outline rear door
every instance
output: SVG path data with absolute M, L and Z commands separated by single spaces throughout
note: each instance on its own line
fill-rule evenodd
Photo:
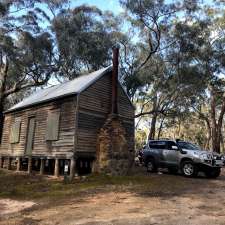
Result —
M 171 166 L 175 166 L 178 165 L 179 157 L 179 152 L 178 148 L 175 142 L 171 141 L 167 141 L 165 150 L 163 150 L 163 156 L 165 161 L 167 165 Z M 176 145 L 177 149 L 174 149 L 174 145 L 175 147 Z
M 163 152 L 165 150 L 166 146 L 166 142 L 164 141 L 152 141 L 148 143 L 150 144 L 149 145 L 150 149 L 154 150 L 155 154 L 157 158 L 157 160 L 160 166 L 164 166 L 165 162 L 164 163 Z

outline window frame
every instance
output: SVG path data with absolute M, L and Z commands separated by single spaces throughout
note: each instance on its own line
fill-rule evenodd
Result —
M 16 118 L 12 124 L 11 123 L 10 131 L 10 135 L 9 140 L 10 144 L 18 144 L 20 141 L 21 129 L 21 125 L 22 123 L 21 118 Z M 16 132 L 16 137 L 15 135 Z
M 177 151 L 174 149 L 172 149 L 172 146 L 177 146 L 178 150 L 179 149 L 178 145 L 173 141 L 167 141 L 167 148 L 168 150 Z
M 59 139 L 60 124 L 60 120 L 61 114 L 60 110 L 53 110 L 49 111 L 47 116 L 46 123 L 46 130 L 45 139 L 47 142 L 52 141 L 58 141 Z M 57 123 L 55 126 L 55 119 L 57 119 Z M 54 128 L 53 128 L 54 126 L 56 130 L 54 132 Z
M 148 143 L 150 149 L 166 149 L 167 145 L 166 141 L 150 141 L 149 144 Z M 155 147 L 151 147 L 151 143 L 155 143 L 152 145 Z M 161 142 L 161 143 L 165 143 L 160 145 L 161 144 L 158 144 Z M 157 147 L 159 146 L 164 146 L 162 147 Z
M 26 140 L 25 155 L 32 155 L 32 153 L 34 146 L 35 139 L 36 125 L 36 116 L 32 114 L 28 116 L 27 121 L 27 127 L 26 136 Z M 31 125 L 33 121 L 33 128 Z

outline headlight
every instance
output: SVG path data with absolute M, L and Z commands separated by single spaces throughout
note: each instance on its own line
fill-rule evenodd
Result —
M 210 160 L 212 158 L 210 154 L 204 153 L 203 152 L 200 156 L 200 159 L 203 160 Z

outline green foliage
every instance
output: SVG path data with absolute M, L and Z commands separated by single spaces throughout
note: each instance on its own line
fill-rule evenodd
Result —
M 1 90 L 1 97 L 0 102 L 2 103 L 4 98 L 23 89 L 46 84 L 56 69 L 53 58 L 53 41 L 51 32 L 43 29 L 40 22 L 47 18 L 38 1 L 10 1 L 1 4 L 2 9 L 5 9 L 0 18 L 0 67 L 2 68 L 6 66 L 5 74 L 1 73 L 1 78 L 4 86 Z M 65 1 L 58 1 L 59 5 Z
M 96 70 L 103 66 L 110 64 L 111 54 L 111 49 L 115 42 L 116 32 L 118 33 L 118 25 L 115 19 L 112 14 L 105 14 L 95 7 L 85 6 L 87 5 L 83 5 L 71 10 L 64 11 L 57 16 L 53 21 L 53 31 L 55 32 L 59 55 L 59 62 L 61 66 L 60 70 L 61 76 L 68 76 L 69 78 L 73 78 L 85 70 Z
M 137 107 L 138 125 L 141 127 L 149 127 L 149 134 L 158 132 L 158 135 L 162 136 L 169 132 L 170 137 L 180 136 L 186 138 L 205 146 L 209 139 L 216 135 L 217 131 L 220 132 L 221 122 L 218 118 L 223 118 L 225 101 L 224 98 L 224 51 L 224 12 L 212 4 L 202 3 L 195 1 L 174 2 L 171 5 L 164 1 L 158 1 L 144 0 L 140 1 L 126 0 L 120 1 L 126 9 L 131 23 L 140 33 L 137 45 L 138 49 L 135 53 L 136 61 L 127 68 L 132 68 L 131 73 L 127 73 L 126 82 L 128 91 L 136 103 Z M 192 129 L 190 120 L 194 118 L 199 125 L 196 130 Z M 185 131 L 176 133 L 175 128 L 184 126 L 186 122 L 188 125 Z M 217 121 L 215 125 L 216 132 L 213 131 L 213 115 Z M 223 141 L 219 138 L 215 138 L 219 142 Z M 211 114 L 215 109 L 215 115 Z M 196 115 L 199 115 L 199 119 L 196 119 Z M 215 103 L 211 104 L 214 98 Z M 212 137 L 208 136 L 211 132 Z M 191 131 L 189 136 L 188 131 Z
M 137 150 L 141 149 L 146 142 L 147 138 L 146 130 L 145 132 L 144 129 L 140 130 L 142 129 L 138 129 L 136 132 L 135 141 L 135 149 Z

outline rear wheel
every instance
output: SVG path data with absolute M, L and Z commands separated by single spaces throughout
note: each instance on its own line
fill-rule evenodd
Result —
M 184 161 L 183 163 L 182 161 L 181 168 L 182 174 L 187 177 L 193 177 L 197 176 L 198 172 L 196 165 L 191 161 Z
M 152 158 L 148 160 L 146 164 L 147 170 L 147 172 L 156 172 L 157 171 L 157 167 L 154 158 L 153 160 Z
M 211 178 L 216 178 L 220 175 L 221 171 L 221 168 L 213 168 L 207 171 L 205 171 L 205 173 L 206 177 Z

